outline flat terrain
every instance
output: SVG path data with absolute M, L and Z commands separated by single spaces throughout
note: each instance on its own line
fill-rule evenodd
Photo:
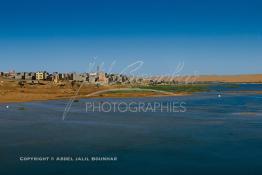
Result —
M 262 83 L 262 74 L 250 74 L 246 75 L 209 75 L 191 76 L 181 76 L 177 78 L 175 78 L 175 80 L 183 82 L 187 81 L 192 82 L 190 81 L 203 82 L 216 82 L 233 83 Z
M 194 92 L 200 92 L 208 90 L 207 84 L 214 82 L 235 83 L 262 83 L 262 74 L 255 75 L 247 75 L 213 76 L 186 77 L 179 77 L 174 79 L 179 82 L 183 82 L 188 81 L 189 83 L 194 80 L 195 85 L 189 84 L 185 85 L 178 85 L 174 86 L 168 85 L 159 85 L 155 86 L 151 85 L 147 86 L 143 85 L 136 85 L 138 86 L 131 85 L 114 85 L 98 86 L 89 84 L 85 84 L 81 87 L 81 83 L 76 83 L 73 85 L 69 82 L 62 82 L 58 84 L 48 81 L 42 81 L 37 84 L 27 83 L 21 86 L 18 81 L 8 79 L 0 78 L 0 103 L 9 102 L 22 102 L 40 100 L 64 99 L 73 97 L 76 93 L 78 98 L 97 97 L 141 97 L 164 96 L 183 95 L 190 94 Z M 91 96 L 87 95 L 100 91 L 112 89 L 120 89 L 122 88 L 135 88 L 148 89 L 148 91 L 132 90 L 134 91 L 116 91 L 103 93 L 99 94 L 95 94 Z M 199 83 L 208 83 L 205 85 L 199 85 Z M 256 92 L 261 94 L 261 91 Z M 150 91 L 153 89 L 155 91 Z M 167 92 L 169 93 L 162 93 Z
M 79 98 L 84 98 L 91 94 L 96 92 L 101 91 L 112 89 L 125 88 L 132 88 L 129 86 L 124 85 L 104 86 L 99 86 L 99 87 L 95 85 L 85 84 L 81 87 L 81 83 L 76 83 L 73 87 L 70 82 L 66 82 L 56 85 L 52 83 L 54 82 L 44 81 L 40 82 L 40 84 L 31 84 L 26 82 L 24 86 L 20 86 L 18 81 L 6 79 L 0 79 L 0 103 L 9 102 L 23 102 L 41 100 L 65 99 L 78 95 L 76 96 Z M 133 91 L 123 92 L 122 91 L 116 92 L 111 92 L 113 93 L 108 92 L 103 94 L 95 94 L 88 97 L 141 97 L 165 95 L 171 95 L 173 94 L 165 94 L 157 92 L 151 91 L 137 91 Z M 176 95 L 175 92 L 173 95 Z M 78 91 L 79 88 L 79 93 Z

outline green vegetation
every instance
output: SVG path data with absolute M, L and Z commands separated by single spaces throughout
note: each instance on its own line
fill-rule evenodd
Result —
M 186 84 L 188 85 L 182 84 L 184 85 L 153 85 L 145 86 L 141 86 L 138 88 L 145 89 L 150 89 L 162 91 L 171 92 L 189 92 L 187 93 L 195 92 L 199 92 L 208 91 L 208 85 L 196 84 L 192 85 L 194 84 Z
M 159 91 L 173 93 L 185 93 L 202 92 L 210 90 L 208 89 L 209 85 L 205 84 L 181 84 L 179 85 L 149 85 L 137 86 L 133 86 L 134 89 L 124 90 L 119 89 L 119 90 L 110 91 L 103 93 L 106 94 L 127 94 L 143 93 L 153 91 L 157 93 L 162 93 L 160 92 L 156 92 Z M 103 96 L 101 93 L 100 96 Z

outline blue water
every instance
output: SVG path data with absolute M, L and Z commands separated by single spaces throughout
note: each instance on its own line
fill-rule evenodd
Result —
M 234 92 L 239 91 L 261 91 L 262 89 L 262 84 L 249 84 L 241 83 L 243 84 L 231 83 L 232 84 L 228 83 L 214 83 L 213 85 L 209 85 L 209 90 L 212 91 L 227 91 L 225 92 L 232 91 Z
M 128 112 L 124 113 L 116 112 L 105 113 L 99 112 L 85 112 L 85 101 L 91 101 L 101 102 L 101 99 L 81 99 L 78 103 L 74 103 L 65 121 L 62 121 L 62 114 L 67 102 L 66 100 L 23 103 L 1 104 L 0 109 L 0 174 L 83 174 L 87 175 L 106 174 L 110 175 L 115 174 L 123 175 L 144 174 L 160 175 L 189 174 L 262 174 L 262 95 L 254 94 L 235 94 L 223 92 L 221 99 L 214 93 L 202 93 L 189 96 L 179 97 L 146 98 L 130 99 L 102 99 L 103 101 L 126 102 L 134 101 L 151 103 L 156 102 L 170 102 L 174 101 L 185 102 L 186 112 L 142 112 L 134 113 Z M 117 156 L 119 161 L 111 162 L 19 162 L 19 156 L 93 156 Z

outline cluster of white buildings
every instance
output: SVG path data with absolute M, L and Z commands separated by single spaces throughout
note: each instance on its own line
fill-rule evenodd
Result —
M 61 81 L 70 81 L 83 82 L 87 82 L 93 84 L 103 84 L 130 83 L 130 78 L 124 75 L 116 74 L 108 74 L 102 71 L 93 72 L 89 73 L 61 73 L 55 72 L 51 73 L 51 74 L 46 71 L 30 72 L 18 72 L 13 71 L 9 72 L 0 72 L 0 76 L 11 79 L 29 81 L 35 81 L 33 80 L 40 81 L 52 81 L 55 83 L 57 83 Z

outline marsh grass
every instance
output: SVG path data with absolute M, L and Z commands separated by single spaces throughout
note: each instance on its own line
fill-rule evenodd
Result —
M 190 84 L 186 85 L 153 85 L 145 86 L 141 86 L 138 88 L 145 89 L 150 89 L 162 91 L 172 92 L 176 93 L 177 92 L 185 92 L 189 93 L 198 92 L 208 91 L 208 85 L 201 84 L 197 84 L 191 85 L 193 84 Z

